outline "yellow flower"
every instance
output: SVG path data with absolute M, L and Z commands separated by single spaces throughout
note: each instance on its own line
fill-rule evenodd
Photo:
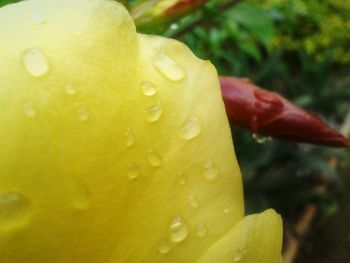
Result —
M 242 185 L 239 169 L 234 154 L 230 131 L 220 93 L 217 73 L 210 62 L 197 59 L 186 46 L 174 40 L 137 34 L 132 20 L 125 9 L 114 1 L 102 0 L 31 0 L 0 8 L 0 200 L 0 263 L 193 263 L 216 262 L 279 263 L 281 247 L 281 218 L 271 209 L 261 214 L 244 217 Z

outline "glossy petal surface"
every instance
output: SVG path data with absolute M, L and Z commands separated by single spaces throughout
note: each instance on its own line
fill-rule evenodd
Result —
M 0 228 L 0 263 L 108 263 L 171 262 L 192 263 L 239 222 L 244 215 L 241 177 L 235 157 L 216 72 L 211 63 L 197 59 L 182 43 L 162 38 L 137 34 L 133 23 L 125 8 L 113 1 L 103 0 L 33 0 L 0 8 L 0 55 Z M 144 83 L 152 83 L 152 93 L 145 92 Z

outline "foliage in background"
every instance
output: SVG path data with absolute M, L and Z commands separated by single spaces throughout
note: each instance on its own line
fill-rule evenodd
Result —
M 280 34 L 273 40 L 275 48 L 281 45 L 285 46 L 287 49 L 295 51 L 302 49 L 309 55 L 320 61 L 325 60 L 330 50 L 334 59 L 337 63 L 346 64 L 350 64 L 350 2 L 342 0 L 309 1 L 301 0 L 286 1 L 284 0 L 265 0 L 260 3 L 262 3 L 262 7 L 273 15 L 275 19 L 283 22 L 278 25 Z M 258 1 L 252 0 L 248 0 L 253 3 Z

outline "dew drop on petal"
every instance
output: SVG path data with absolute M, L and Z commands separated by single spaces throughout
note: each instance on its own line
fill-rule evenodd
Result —
M 170 238 L 173 242 L 178 243 L 179 243 L 185 240 L 189 232 L 189 230 L 187 224 L 181 216 L 175 216 L 171 221 L 169 226 Z
M 202 175 L 204 178 L 206 180 L 210 182 L 216 181 L 218 179 L 219 175 L 219 170 L 217 166 L 210 160 L 209 160 L 203 164 L 202 171 Z
M 32 118 L 36 116 L 36 111 L 34 107 L 31 103 L 25 103 L 23 106 L 23 111 L 26 116 L 30 118 Z
M 233 261 L 235 262 L 237 262 L 241 261 L 244 256 L 247 252 L 247 249 L 243 249 L 237 248 L 239 249 L 235 249 L 233 255 Z
M 127 128 L 126 132 L 125 133 L 125 146 L 129 148 L 131 148 L 135 143 L 135 138 L 133 132 L 131 128 Z
M 166 254 L 171 250 L 171 246 L 169 242 L 166 240 L 164 239 L 159 242 L 158 251 L 161 254 Z
M 30 215 L 31 207 L 31 203 L 28 198 L 21 194 L 13 192 L 0 193 L 0 230 L 5 230 L 14 229 L 25 225 L 28 221 Z
M 196 233 L 197 237 L 202 238 L 206 236 L 208 230 L 206 225 L 204 224 L 198 224 L 196 227 Z
M 201 122 L 199 117 L 195 115 L 190 115 L 192 116 L 187 117 L 183 123 L 180 129 L 180 135 L 183 139 L 188 140 L 190 140 L 196 137 L 201 133 L 202 129 L 202 127 Z
M 90 115 L 87 109 L 83 107 L 79 107 L 77 111 L 78 111 L 79 119 L 81 122 L 85 122 L 89 120 L 90 116 Z
M 140 86 L 141 91 L 144 96 L 154 96 L 156 93 L 157 92 L 153 83 L 149 82 L 142 82 Z
M 157 101 L 157 103 L 150 107 L 144 110 L 145 116 L 147 121 L 152 123 L 157 122 L 160 118 L 162 114 L 163 110 L 163 107 L 160 101 Z
M 162 163 L 162 159 L 159 153 L 157 152 L 153 149 L 148 149 L 147 152 L 147 157 L 148 161 L 151 165 L 153 167 L 159 167 Z
M 179 172 L 177 175 L 177 180 L 179 185 L 185 185 L 187 181 L 187 177 L 183 172 Z
M 72 206 L 77 209 L 82 210 L 86 209 L 90 204 L 90 193 L 88 189 L 84 185 L 78 184 L 72 184 L 71 186 L 72 202 Z
M 45 13 L 40 10 L 35 10 L 30 13 L 30 17 L 33 22 L 40 25 L 41 24 L 42 24 L 46 23 L 47 19 Z
M 66 89 L 66 93 L 69 95 L 75 95 L 76 93 L 77 92 L 75 87 L 72 83 L 68 83 L 65 88 Z
M 32 49 L 25 50 L 22 55 L 22 61 L 26 69 L 29 74 L 35 77 L 40 77 L 45 75 L 49 70 L 49 63 L 47 58 L 43 52 L 40 48 L 30 48 Z
M 138 178 L 140 175 L 139 169 L 137 165 L 134 163 L 130 163 L 128 166 L 128 177 L 130 180 L 134 180 Z
M 230 213 L 231 209 L 227 206 L 224 206 L 222 209 L 223 213 L 227 214 Z
M 164 52 L 160 52 L 160 53 L 156 55 L 153 59 L 153 64 L 156 69 L 164 76 L 168 79 L 172 81 L 179 81 L 183 80 L 186 76 L 186 73 L 184 69 L 179 65 L 170 57 Z
M 189 205 L 193 208 L 198 208 L 199 206 L 199 202 L 196 196 L 192 195 L 189 195 L 188 197 L 188 201 Z
M 235 250 L 233 254 L 233 258 L 234 262 L 239 262 L 242 258 L 242 254 L 239 250 Z

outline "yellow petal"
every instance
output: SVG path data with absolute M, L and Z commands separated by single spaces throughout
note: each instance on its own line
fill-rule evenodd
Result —
M 279 263 L 281 259 L 280 253 L 282 244 L 282 222 L 280 216 L 270 209 L 260 214 L 251 215 L 247 216 L 243 219 L 224 236 L 219 240 L 209 249 L 208 249 L 197 263 L 210 263 L 214 262 L 227 263 L 239 262 L 240 263 Z
M 0 261 L 6 263 L 114 263 L 167 262 L 192 263 L 237 223 L 243 217 L 242 188 L 239 170 L 235 157 L 216 72 L 209 62 L 197 59 L 183 44 L 162 38 L 136 34 L 133 22 L 123 7 L 111 0 L 31 0 L 0 9 L 0 143 Z

